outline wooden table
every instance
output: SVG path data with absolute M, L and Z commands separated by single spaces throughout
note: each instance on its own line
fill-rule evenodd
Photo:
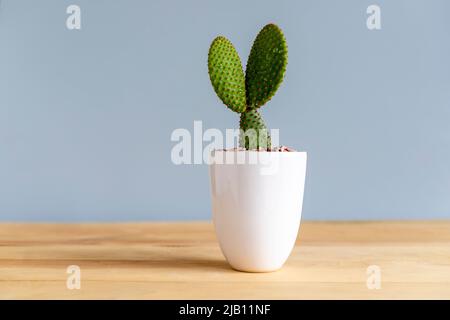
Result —
M 234 271 L 228 266 L 221 253 L 211 223 L 142 223 L 108 224 L 0 224 L 0 298 L 51 299 L 55 298 L 68 299 L 264 299 L 351 299 L 450 298 L 450 221 L 430 222 L 303 222 L 295 249 L 285 266 L 279 272 L 254 274 Z M 67 290 L 66 281 L 69 276 L 66 272 L 69 265 L 78 265 L 81 271 L 81 289 Z M 381 289 L 367 289 L 367 268 L 372 265 L 379 266 L 381 274 Z

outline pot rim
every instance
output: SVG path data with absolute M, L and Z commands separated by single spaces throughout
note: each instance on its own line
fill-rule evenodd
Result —
M 238 153 L 242 152 L 247 153 L 269 154 L 307 154 L 307 151 L 268 151 L 248 150 L 230 150 L 218 149 L 214 149 L 210 151 L 214 153 L 219 152 L 221 152 L 226 153 L 224 152 L 234 153 Z

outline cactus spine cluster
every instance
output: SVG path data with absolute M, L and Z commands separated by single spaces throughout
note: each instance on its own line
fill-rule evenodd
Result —
M 249 149 L 271 149 L 271 142 L 268 130 L 258 110 L 272 98 L 283 80 L 287 63 L 287 45 L 283 34 L 280 28 L 273 24 L 268 24 L 258 34 L 253 44 L 247 63 L 245 74 L 238 54 L 232 43 L 226 38 L 222 36 L 215 38 L 210 47 L 208 57 L 208 69 L 211 82 L 216 94 L 229 109 L 240 114 L 240 127 L 241 131 L 240 146 Z

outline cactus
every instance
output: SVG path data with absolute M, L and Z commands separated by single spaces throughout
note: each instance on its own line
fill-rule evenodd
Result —
M 208 57 L 208 69 L 211 82 L 216 93 L 225 105 L 233 111 L 240 114 L 240 127 L 241 131 L 240 146 L 249 149 L 271 149 L 271 142 L 267 127 L 257 109 L 267 103 L 273 96 L 283 80 L 287 63 L 287 45 L 283 34 L 280 28 L 273 24 L 267 24 L 258 34 L 251 49 L 247 63 L 245 76 L 238 53 L 230 41 L 222 36 L 215 38 L 210 47 Z

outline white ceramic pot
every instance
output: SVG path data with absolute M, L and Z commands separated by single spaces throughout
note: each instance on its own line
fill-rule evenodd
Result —
M 295 243 L 300 224 L 305 180 L 307 157 L 306 152 L 266 152 L 244 151 L 214 151 L 211 160 L 216 162 L 209 165 L 211 184 L 213 221 L 220 246 L 223 253 L 230 265 L 236 270 L 251 272 L 268 272 L 278 270 L 284 264 L 291 252 Z M 230 158 L 234 158 L 234 163 L 230 164 Z M 241 157 L 246 157 L 243 162 Z

